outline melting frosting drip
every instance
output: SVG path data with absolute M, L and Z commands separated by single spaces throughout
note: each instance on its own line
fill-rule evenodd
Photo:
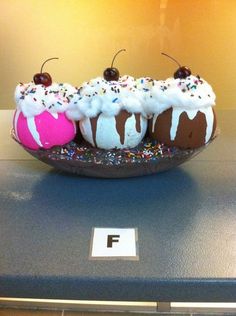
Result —
M 92 135 L 94 144 L 94 146 L 97 146 L 96 138 L 97 130 L 97 124 L 99 116 L 98 117 L 92 118 L 90 118 L 91 127 L 92 131 Z
M 136 130 L 139 134 L 141 131 L 141 125 L 140 114 L 139 113 L 135 113 L 136 126 Z
M 132 114 L 131 114 L 126 111 L 122 111 L 118 116 L 115 116 L 116 122 L 116 128 L 118 135 L 119 133 L 120 138 L 120 142 L 123 146 L 124 142 L 125 134 L 125 124 L 127 120 Z
M 192 120 L 196 117 L 198 110 L 187 110 L 179 108 L 174 108 L 172 112 L 172 122 L 170 132 L 170 138 L 173 142 L 175 138 L 178 128 L 179 123 L 179 119 L 182 113 L 185 112 L 190 120 Z
M 16 110 L 14 120 L 14 128 L 15 134 L 17 139 L 19 140 L 18 131 L 17 127 L 17 123 L 19 118 L 19 116 L 21 112 L 20 110 Z
M 154 133 L 156 120 L 157 120 L 158 114 L 154 114 L 152 121 L 152 133 Z
M 49 113 L 55 118 L 53 119 L 58 119 L 59 115 L 58 117 L 58 113 Z
M 198 111 L 203 113 L 204 115 L 205 113 L 206 123 L 207 128 L 206 126 L 205 144 L 209 141 L 212 134 L 214 120 L 214 116 L 213 111 L 211 107 L 206 107 L 208 108 L 192 109 L 192 110 L 180 108 L 173 108 L 172 113 L 172 118 L 170 132 L 170 140 L 173 141 L 175 140 L 179 124 L 179 121 L 181 114 L 185 112 L 190 120 L 193 120 L 196 116 L 198 112 Z M 152 132 L 154 132 L 157 118 L 160 115 L 156 114 L 155 114 L 153 118 L 152 125 Z
M 27 118 L 27 124 L 28 128 L 34 139 L 37 144 L 41 147 L 43 147 L 43 146 L 40 140 L 40 136 L 37 130 L 34 117 L 29 117 L 31 118 Z
M 210 140 L 212 133 L 214 122 L 214 114 L 212 108 L 209 107 L 209 108 L 204 109 L 204 112 L 202 108 L 200 111 L 205 114 L 207 126 L 205 139 L 205 143 L 206 143 Z

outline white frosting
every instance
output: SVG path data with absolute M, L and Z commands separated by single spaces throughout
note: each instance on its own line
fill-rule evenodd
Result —
M 16 110 L 14 120 L 13 119 L 14 129 L 15 135 L 17 140 L 19 141 L 18 131 L 17 126 L 18 120 L 21 112 L 20 110 Z
M 140 119 L 140 124 L 141 130 L 139 133 L 136 129 L 136 121 L 135 114 L 133 114 L 126 120 L 124 128 L 124 144 L 121 143 L 120 136 L 116 128 L 116 121 L 114 116 L 110 117 L 104 114 L 100 114 L 98 118 L 97 125 L 95 140 L 96 140 L 97 147 L 105 149 L 120 148 L 132 148 L 138 145 L 142 140 L 146 132 L 147 126 L 147 121 L 141 114 Z M 80 121 L 80 126 L 81 132 L 84 138 L 90 143 L 95 146 L 93 138 L 93 134 L 91 125 L 90 118 L 86 118 Z
M 143 104 L 144 110 L 147 115 L 160 114 L 171 107 L 185 108 L 187 111 L 202 108 L 210 107 L 215 105 L 215 95 L 213 91 L 211 86 L 203 79 L 197 76 L 190 75 L 185 79 L 180 79 L 168 78 L 167 80 L 163 80 L 158 81 L 154 80 L 151 86 L 150 80 L 146 80 L 149 78 L 141 78 L 136 81 L 143 81 L 142 86 L 143 84 L 145 88 L 144 100 Z
M 28 117 L 27 120 L 27 125 L 30 132 L 36 143 L 41 147 L 43 147 L 43 146 L 40 140 L 40 135 L 38 131 L 37 132 L 37 128 L 36 126 L 34 117 Z
M 58 113 L 50 113 L 54 118 L 55 119 L 57 120 L 59 116 L 58 117 Z
M 212 134 L 214 122 L 214 115 L 213 111 L 211 107 L 207 107 L 209 108 L 205 108 L 203 112 L 203 109 L 201 109 L 201 113 L 202 111 L 205 115 L 207 124 L 206 134 L 205 137 L 205 143 L 207 143 L 209 141 Z
M 115 116 L 122 110 L 126 110 L 131 113 L 142 113 L 143 116 L 149 117 L 155 114 L 159 114 L 172 107 L 178 107 L 190 110 L 208 107 L 215 105 L 215 95 L 210 85 L 203 79 L 198 76 L 191 75 L 184 79 L 178 79 L 170 78 L 158 81 L 147 77 L 136 79 L 130 76 L 123 76 L 117 81 L 107 81 L 100 77 L 93 79 L 88 82 L 84 83 L 78 91 L 78 93 L 74 95 L 66 112 L 67 116 L 71 119 L 80 120 L 86 117 L 93 118 L 102 113 L 108 116 Z
M 94 139 L 93 138 L 93 134 L 90 118 L 86 118 L 84 119 L 79 122 L 80 130 L 82 134 L 84 139 L 86 140 L 95 147 Z
M 70 102 L 79 91 L 74 87 L 69 84 L 55 83 L 47 87 L 43 85 L 37 85 L 32 82 L 29 83 L 17 85 L 15 92 L 15 100 L 17 105 L 17 109 L 22 111 L 25 117 L 33 117 L 40 114 L 45 111 L 47 111 L 53 115 L 56 119 L 56 114 L 64 112 L 67 109 Z
M 175 108 L 174 110 L 173 108 L 172 115 L 172 119 L 170 131 L 170 139 L 173 141 L 175 139 L 179 123 L 179 120 L 180 116 L 183 112 L 181 108 Z
M 121 110 L 125 110 L 131 113 L 141 113 L 145 115 L 143 108 L 143 92 L 136 87 L 136 80 L 130 76 L 123 76 L 117 81 L 107 81 L 100 77 L 91 80 L 83 84 L 79 90 L 79 94 L 74 97 L 70 104 L 69 108 L 66 112 L 68 118 L 76 120 L 86 117 L 92 118 L 101 113 L 109 117 L 117 115 Z

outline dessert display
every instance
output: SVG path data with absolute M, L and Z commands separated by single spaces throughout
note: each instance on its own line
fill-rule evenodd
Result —
M 134 78 L 130 76 L 124 76 L 120 77 L 118 69 L 113 67 L 114 60 L 117 55 L 124 50 L 120 50 L 114 57 L 111 66 L 104 71 L 104 78 L 100 77 L 92 79 L 81 86 L 77 95 L 77 99 L 75 98 L 66 112 L 68 117 L 73 120 L 79 120 L 79 127 L 84 139 L 88 141 L 92 146 L 104 149 L 121 148 L 132 148 L 136 146 L 142 141 L 147 129 L 147 119 L 142 107 L 142 92 L 136 88 L 136 82 Z
M 16 139 L 26 147 L 35 150 L 41 148 L 48 149 L 57 145 L 63 145 L 74 139 L 76 132 L 76 126 L 74 122 L 68 119 L 65 113 L 70 101 L 77 90 L 69 84 L 53 83 L 51 77 L 48 73 L 42 73 L 43 66 L 48 61 L 55 58 L 50 58 L 44 62 L 41 68 L 41 72 L 35 75 L 33 81 L 25 84 L 21 83 L 16 87 L 15 94 L 15 99 L 17 106 L 14 116 L 13 123 Z
M 158 172 L 169 169 L 180 164 L 196 155 L 210 143 L 216 135 L 216 117 L 213 107 L 215 103 L 215 95 L 210 85 L 199 76 L 192 75 L 190 69 L 181 65 L 172 57 L 164 53 L 168 57 L 174 60 L 179 66 L 173 77 L 165 80 L 157 80 L 147 77 L 136 79 L 128 75 L 120 76 L 118 68 L 113 67 L 115 57 L 125 49 L 121 49 L 116 53 L 109 68 L 105 69 L 103 76 L 92 79 L 84 83 L 78 88 L 66 83 L 53 83 L 50 74 L 42 72 L 43 64 L 39 73 L 34 76 L 33 82 L 18 85 L 15 92 L 15 97 L 17 109 L 14 115 L 12 137 L 30 153 L 37 158 L 59 169 L 82 175 L 111 178 L 138 176 Z

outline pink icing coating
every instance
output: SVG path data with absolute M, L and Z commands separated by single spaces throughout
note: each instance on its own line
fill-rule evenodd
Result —
M 36 150 L 40 148 L 48 149 L 54 146 L 59 145 L 63 145 L 71 141 L 75 137 L 76 131 L 75 127 L 74 122 L 68 119 L 65 115 L 65 113 L 58 113 L 58 118 L 53 117 L 49 112 L 45 111 L 44 112 L 34 117 L 33 120 L 35 127 L 39 137 L 39 140 L 42 146 L 39 145 L 37 141 L 34 134 L 29 128 L 28 120 L 30 119 L 25 117 L 22 112 L 19 115 L 16 123 L 16 112 L 14 118 L 14 126 L 16 126 L 16 133 L 20 142 L 25 146 L 31 149 Z

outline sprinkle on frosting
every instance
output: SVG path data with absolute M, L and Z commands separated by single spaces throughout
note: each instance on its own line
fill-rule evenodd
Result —
M 107 81 L 100 77 L 93 79 L 88 82 L 84 83 L 79 90 L 79 93 L 75 99 L 71 103 L 69 108 L 67 112 L 67 116 L 72 119 L 79 119 L 85 117 L 91 118 L 96 117 L 100 112 L 107 116 L 114 116 L 118 114 L 121 110 L 125 110 L 131 113 L 141 113 L 144 115 L 142 103 L 143 97 L 143 93 L 138 88 L 137 90 L 136 81 L 133 77 L 129 76 L 123 76 L 117 81 Z
M 169 78 L 166 80 L 154 81 L 153 87 L 150 90 L 149 84 L 146 80 L 145 84 L 148 90 L 145 96 L 144 94 L 144 103 L 143 101 L 144 111 L 148 114 L 160 114 L 164 111 L 171 107 L 179 107 L 184 108 L 188 110 L 203 108 L 215 105 L 215 95 L 211 87 L 205 80 L 200 78 L 200 76 L 195 76 L 191 75 L 184 79 L 179 79 Z
M 35 116 L 46 110 L 52 113 L 65 112 L 69 119 L 80 120 L 87 117 L 93 118 L 102 113 L 107 116 L 116 116 L 121 110 L 125 110 L 131 113 L 140 113 L 145 117 L 149 117 L 160 114 L 171 107 L 180 107 L 187 110 L 203 108 L 215 105 L 215 95 L 210 85 L 203 79 L 199 75 L 195 76 L 191 75 L 184 79 L 179 79 L 169 78 L 165 80 L 157 80 L 147 77 L 136 79 L 130 76 L 126 76 L 120 77 L 118 81 L 107 81 L 100 77 L 96 78 L 84 83 L 81 87 L 77 88 L 68 84 L 54 83 L 50 86 L 36 85 L 32 82 L 25 84 L 20 83 L 16 88 L 15 97 L 18 109 L 22 110 L 23 114 L 27 117 Z
M 51 113 L 60 113 L 65 112 L 70 102 L 78 92 L 78 90 L 69 84 L 65 83 L 54 83 L 46 88 L 44 85 L 37 85 L 32 82 L 24 84 L 20 83 L 16 88 L 15 93 L 15 99 L 17 106 L 23 113 L 25 117 L 32 117 L 40 114 L 45 110 Z
M 179 79 L 169 78 L 166 80 L 154 80 L 150 77 L 135 79 L 130 76 L 123 76 L 117 81 L 107 81 L 99 77 L 91 80 L 83 84 L 74 100 L 70 105 L 67 114 L 69 118 L 78 120 L 87 117 L 93 118 L 102 113 L 108 116 L 113 116 L 118 114 L 120 110 L 124 109 L 131 113 L 142 113 L 142 116 L 149 117 L 155 114 L 160 114 L 171 107 L 182 107 L 188 110 L 207 107 L 215 105 L 215 95 L 210 85 L 199 76 L 190 75 L 185 79 Z

